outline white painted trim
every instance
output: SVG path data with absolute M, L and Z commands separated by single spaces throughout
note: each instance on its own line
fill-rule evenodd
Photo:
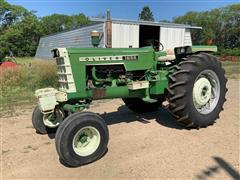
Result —
M 57 48 L 58 52 L 59 50 L 59 55 L 61 58 L 62 56 L 64 60 L 64 64 L 66 68 L 67 70 L 68 68 L 68 75 L 67 75 L 71 81 L 66 82 L 68 83 L 68 85 L 69 89 L 61 88 L 59 88 L 60 91 L 64 91 L 68 93 L 72 93 L 76 92 L 76 88 L 74 79 L 71 66 L 69 56 L 66 48 Z M 66 75 L 66 73 L 61 73 L 62 75 Z M 58 74 L 60 74 L 59 72 Z

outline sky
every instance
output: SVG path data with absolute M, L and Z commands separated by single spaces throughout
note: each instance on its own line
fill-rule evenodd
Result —
M 155 21 L 164 20 L 172 20 L 173 17 L 184 15 L 187 11 L 204 11 L 226 6 L 231 4 L 240 3 L 240 0 L 148 0 L 150 1 L 144 0 L 101 0 L 103 1 L 97 0 L 7 0 L 9 3 L 22 6 L 29 10 L 33 10 L 37 11 L 37 16 L 41 17 L 55 13 L 58 13 L 70 15 L 81 13 L 83 13 L 87 16 L 90 17 L 98 15 L 100 13 L 105 13 L 108 8 L 110 9 L 112 18 L 125 19 L 129 19 L 134 20 L 138 19 L 138 15 L 143 7 L 143 6 L 148 5 L 152 11 L 154 15 Z

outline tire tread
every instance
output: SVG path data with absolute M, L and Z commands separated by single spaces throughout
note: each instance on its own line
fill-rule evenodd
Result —
M 220 62 L 213 56 L 206 53 L 198 53 L 200 54 L 195 54 L 187 57 L 187 58 L 171 68 L 171 69 L 175 71 L 169 73 L 169 85 L 167 89 L 167 94 L 168 92 L 167 98 L 169 102 L 169 107 L 168 107 L 170 111 L 176 119 L 177 122 L 181 125 L 186 127 L 187 128 L 199 128 L 214 124 L 214 123 L 216 119 L 215 119 L 211 122 L 207 123 L 209 124 L 200 123 L 196 121 L 190 117 L 189 112 L 186 105 L 186 100 L 188 92 L 186 90 L 189 85 L 189 81 L 187 81 L 191 78 L 191 74 L 199 68 L 199 66 L 206 66 L 206 64 L 208 64 L 217 68 L 223 76 L 220 80 L 224 89 L 223 90 L 223 97 L 224 95 L 223 104 L 226 100 L 225 95 L 227 91 L 226 84 L 227 80 L 225 76 L 224 76 L 225 72 Z M 222 107 L 220 111 L 224 110 L 223 109 Z

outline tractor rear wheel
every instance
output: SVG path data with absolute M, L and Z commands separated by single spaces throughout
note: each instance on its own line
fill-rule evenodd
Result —
M 140 98 L 122 98 L 122 99 L 125 104 L 131 111 L 141 114 L 141 113 L 145 113 L 150 112 L 157 111 L 158 108 L 161 107 L 162 103 L 165 99 L 164 98 L 160 98 L 157 102 L 151 103 L 146 102 Z
M 68 117 L 61 124 L 57 131 L 55 138 L 55 143 L 57 151 L 61 161 L 65 164 L 69 166 L 74 167 L 80 166 L 94 161 L 102 157 L 107 150 L 107 146 L 109 138 L 109 134 L 107 126 L 104 120 L 98 115 L 94 113 L 90 112 L 76 112 Z
M 211 55 L 204 53 L 192 55 L 185 60 L 181 62 L 173 68 L 174 72 L 169 74 L 169 81 L 168 94 L 169 108 L 172 113 L 176 118 L 178 122 L 188 128 L 196 128 L 205 127 L 214 123 L 217 118 L 219 118 L 219 114 L 223 109 L 223 105 L 226 100 L 225 95 L 227 91 L 226 84 L 227 80 L 225 77 L 225 72 L 217 58 Z

